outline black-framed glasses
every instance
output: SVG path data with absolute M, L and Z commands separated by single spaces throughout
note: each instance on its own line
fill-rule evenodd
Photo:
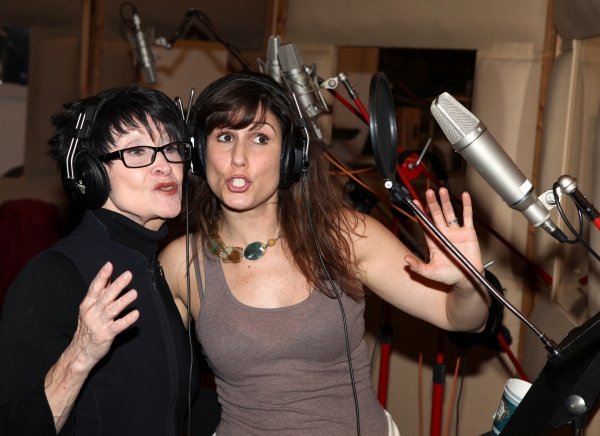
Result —
M 151 165 L 155 160 L 157 152 L 161 152 L 169 163 L 182 163 L 190 160 L 192 147 L 190 142 L 178 141 L 160 147 L 144 146 L 138 146 L 124 149 L 98 156 L 99 161 L 105 162 L 120 159 L 126 167 L 133 168 L 139 168 Z

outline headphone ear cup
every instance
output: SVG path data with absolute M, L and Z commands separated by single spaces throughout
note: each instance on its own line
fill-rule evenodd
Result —
M 66 165 L 62 166 L 61 170 L 63 185 L 65 191 L 71 200 L 79 206 L 90 209 L 96 209 L 104 205 L 107 201 L 110 189 L 110 185 L 108 175 L 105 166 L 94 156 L 84 151 L 80 151 L 75 155 L 73 165 L 73 178 L 67 178 L 66 173 Z
M 192 173 L 205 179 L 206 179 L 206 164 L 205 160 L 206 146 L 206 135 L 203 129 L 196 127 L 194 135 L 194 144 L 192 149 L 191 166 Z
M 302 173 L 304 152 L 304 140 L 292 133 L 284 141 L 282 145 L 282 151 L 280 159 L 280 176 L 278 188 L 281 189 L 288 189 L 294 182 L 298 182 Z

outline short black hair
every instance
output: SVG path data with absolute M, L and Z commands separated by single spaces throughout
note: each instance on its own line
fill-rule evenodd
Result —
M 162 92 L 137 85 L 117 89 L 99 110 L 92 128 L 90 137 L 79 141 L 77 150 L 84 150 L 96 156 L 108 153 L 111 144 L 115 144 L 119 136 L 126 134 L 130 128 L 144 127 L 150 135 L 154 139 L 152 128 L 164 130 L 171 141 L 177 141 L 188 140 L 185 128 L 185 124 L 180 112 L 174 102 Z M 78 117 L 86 105 L 86 99 L 81 99 L 63 105 L 63 109 L 52 116 L 52 123 L 55 127 L 55 131 L 52 137 L 48 142 L 50 149 L 49 154 L 59 168 L 64 164 L 72 139 L 76 133 L 76 126 Z

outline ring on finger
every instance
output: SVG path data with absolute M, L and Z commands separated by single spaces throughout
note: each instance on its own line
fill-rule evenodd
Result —
M 457 219 L 453 219 L 455 220 L 449 221 L 447 223 L 448 226 L 456 225 L 458 224 L 458 220 Z

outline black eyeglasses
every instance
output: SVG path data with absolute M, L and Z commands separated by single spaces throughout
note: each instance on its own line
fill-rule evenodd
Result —
M 182 163 L 190 160 L 191 156 L 191 143 L 187 142 L 177 141 L 160 147 L 144 146 L 131 147 L 106 154 L 98 156 L 99 161 L 105 162 L 120 159 L 127 168 L 139 168 L 151 165 L 155 160 L 157 152 L 161 152 L 169 163 Z

